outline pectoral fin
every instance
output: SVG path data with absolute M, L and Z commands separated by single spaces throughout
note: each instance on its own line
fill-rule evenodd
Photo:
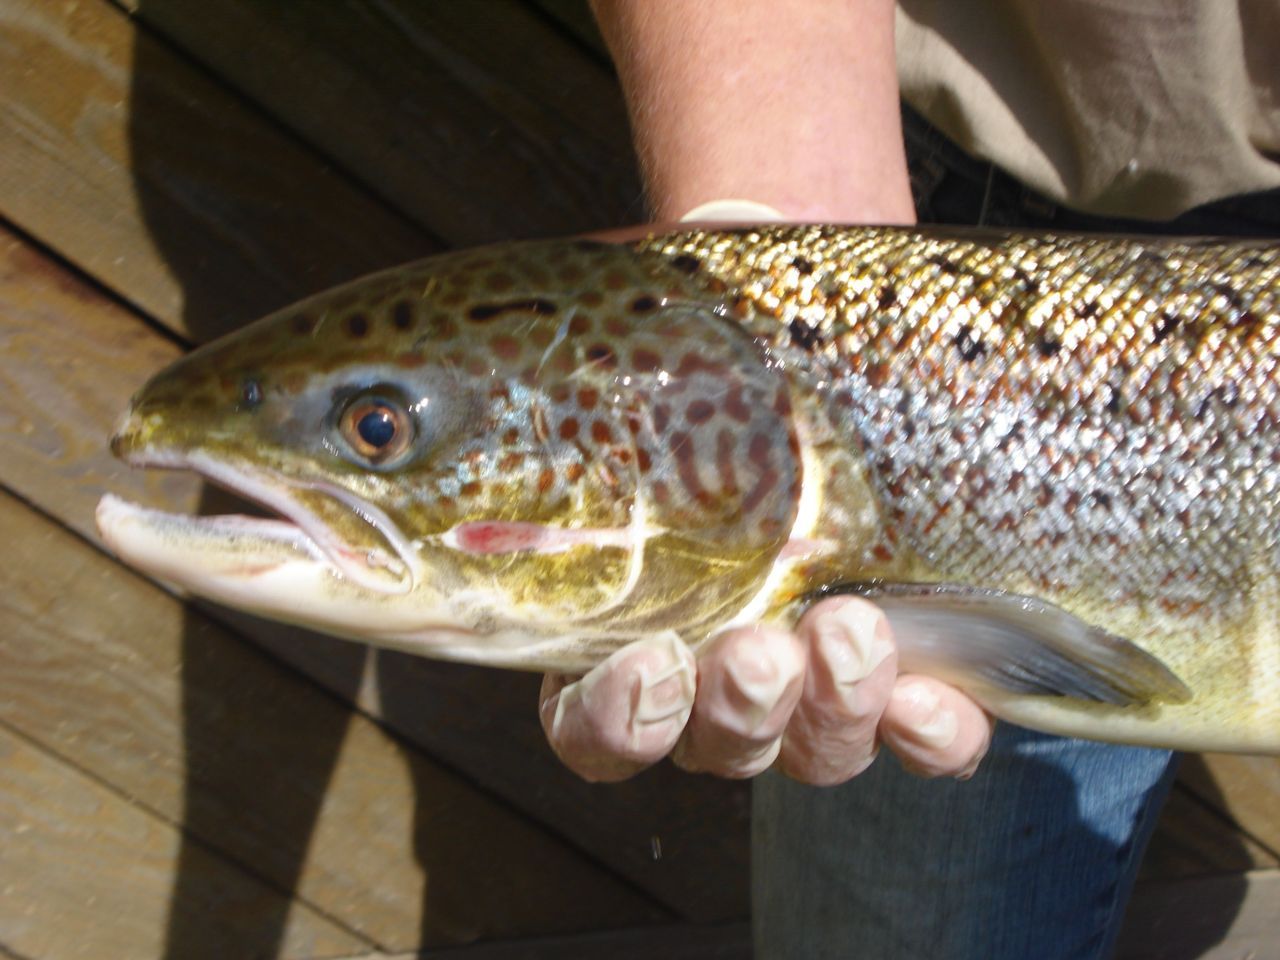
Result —
M 848 584 L 826 589 L 823 594 L 858 594 L 877 604 L 886 613 L 898 644 L 902 670 L 930 674 L 962 684 L 966 678 L 1013 693 L 1064 697 L 1121 706 L 1155 703 L 1183 703 L 1191 699 L 1191 691 L 1162 662 L 1129 641 L 1087 623 L 1057 606 L 1029 596 L 949 584 Z

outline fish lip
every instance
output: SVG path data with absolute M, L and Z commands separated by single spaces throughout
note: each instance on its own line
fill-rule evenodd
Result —
M 182 452 L 169 450 L 134 449 L 121 456 L 132 468 L 188 470 L 232 493 L 275 513 L 277 518 L 253 518 L 241 515 L 187 516 L 188 521 L 211 528 L 233 522 L 242 529 L 256 531 L 272 539 L 280 539 L 279 524 L 294 526 L 307 543 L 309 552 L 332 567 L 337 574 L 365 588 L 388 594 L 409 594 L 421 579 L 420 565 L 408 542 L 383 511 L 332 485 L 315 481 L 297 483 L 261 470 L 250 470 L 224 463 L 198 451 Z M 372 551 L 355 551 L 326 524 L 287 493 L 290 488 L 321 491 L 342 504 L 375 529 L 390 547 L 390 555 L 377 565 L 397 580 L 388 584 L 385 574 L 372 573 Z M 363 564 L 352 558 L 361 552 L 366 556 Z

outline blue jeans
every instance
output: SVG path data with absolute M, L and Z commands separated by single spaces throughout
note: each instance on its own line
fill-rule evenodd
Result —
M 756 781 L 753 816 L 753 918 L 757 960 L 840 958 L 948 960 L 1092 960 L 1110 955 L 1139 863 L 1174 775 L 1170 752 L 1061 739 L 1001 725 L 988 756 L 971 782 L 926 782 L 906 774 L 890 756 L 882 756 L 869 771 L 841 788 L 815 790 L 770 774 Z M 1060 208 L 990 165 L 967 156 L 908 109 L 903 124 L 920 221 L 1036 229 L 1276 236 L 1280 231 L 1280 191 L 1220 201 L 1160 225 L 1095 217 Z
M 1048 736 L 1001 724 L 988 755 L 971 781 L 923 780 L 904 772 L 890 755 L 882 755 L 869 771 L 842 787 L 817 790 L 772 773 L 757 780 L 753 797 L 753 913 L 756 960 L 842 958 L 945 960 L 1046 960 L 1109 956 L 1141 857 L 1173 778 L 1174 765 L 1168 751 L 1109 746 Z

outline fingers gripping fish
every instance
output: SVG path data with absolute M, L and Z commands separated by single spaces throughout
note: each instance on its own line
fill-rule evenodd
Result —
M 584 670 L 634 638 L 668 632 L 696 645 L 727 625 L 761 619 L 791 622 L 817 595 L 850 591 L 869 596 L 889 614 L 906 666 L 957 683 L 998 715 L 1045 731 L 1175 747 L 1280 752 L 1280 341 L 1280 247 L 1248 242 L 1028 236 L 909 229 L 772 226 L 687 230 L 621 242 L 537 241 L 448 254 L 373 276 L 303 302 L 193 353 L 153 378 L 137 395 L 112 444 L 132 465 L 191 469 L 274 511 L 279 519 L 171 516 L 106 497 L 97 517 L 105 539 L 130 564 L 216 601 L 356 639 L 431 656 L 524 669 Z

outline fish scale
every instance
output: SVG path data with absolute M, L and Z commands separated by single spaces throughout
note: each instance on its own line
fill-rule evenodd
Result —
M 283 521 L 174 518 L 107 499 L 99 511 L 104 537 L 130 562 L 212 598 L 349 637 L 438 657 L 530 669 L 583 670 L 637 637 L 668 634 L 696 646 L 730 623 L 791 622 L 819 595 L 853 591 L 873 598 L 890 617 L 904 665 L 955 682 L 1003 717 L 1052 732 L 1180 747 L 1280 751 L 1279 510 L 1280 254 L 1273 243 L 1021 235 L 938 229 L 774 225 L 503 245 L 431 258 L 317 296 L 193 354 L 143 387 L 113 445 L 131 463 L 195 469 L 278 510 Z

